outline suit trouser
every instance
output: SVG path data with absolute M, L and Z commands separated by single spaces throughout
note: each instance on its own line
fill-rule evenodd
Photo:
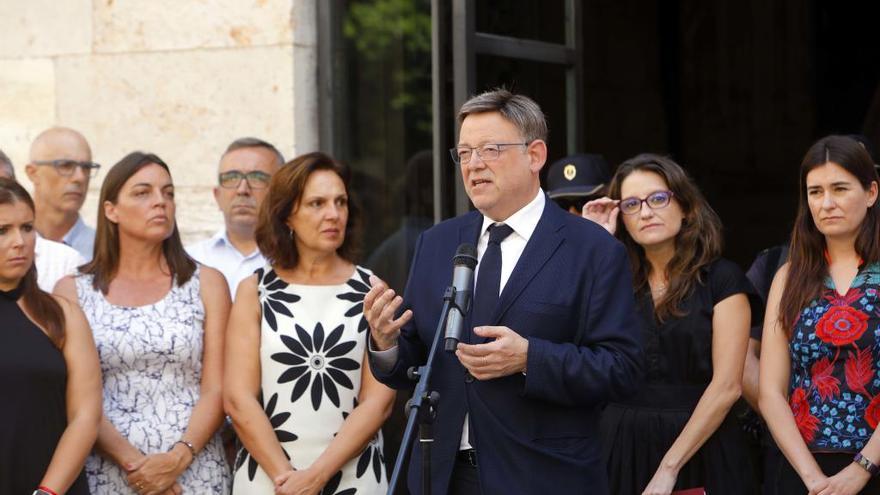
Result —
M 450 482 L 449 491 L 449 495 L 481 495 L 478 473 L 478 467 L 461 458 L 457 458 L 455 463 Z

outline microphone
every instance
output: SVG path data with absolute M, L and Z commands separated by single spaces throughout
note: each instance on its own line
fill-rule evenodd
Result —
M 470 308 L 474 284 L 474 271 L 477 264 L 477 250 L 472 244 L 464 243 L 459 246 L 453 259 L 454 270 L 452 286 L 455 290 L 455 296 L 454 303 L 450 309 L 447 317 L 445 333 L 445 351 L 454 352 L 462 336 L 465 316 Z

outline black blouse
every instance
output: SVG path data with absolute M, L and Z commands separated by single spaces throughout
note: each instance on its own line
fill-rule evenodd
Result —
M 669 318 L 661 324 L 654 318 L 654 305 L 649 289 L 637 295 L 637 307 L 642 324 L 646 364 L 646 386 L 683 386 L 694 389 L 694 394 L 697 399 L 713 377 L 712 348 L 714 306 L 732 295 L 743 293 L 749 297 L 753 322 L 762 319 L 761 307 L 753 288 L 737 265 L 725 259 L 717 259 L 702 269 L 702 283 L 696 283 L 690 296 L 684 299 L 681 306 L 684 316 Z
M 0 290 L 0 392 L 0 494 L 22 494 L 34 491 L 45 474 L 58 443 L 67 426 L 66 402 L 67 369 L 64 356 L 43 331 L 26 316 L 17 303 L 21 293 L 20 288 L 8 292 Z M 89 490 L 81 473 L 67 494 L 87 494 Z

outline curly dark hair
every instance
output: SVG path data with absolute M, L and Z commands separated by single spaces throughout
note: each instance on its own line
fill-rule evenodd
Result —
M 668 318 L 684 316 L 681 305 L 697 283 L 703 283 L 701 269 L 720 257 L 722 244 L 721 222 L 696 185 L 681 166 L 669 158 L 654 154 L 644 153 L 630 159 L 620 165 L 610 183 L 610 198 L 621 200 L 621 184 L 633 172 L 640 171 L 656 173 L 664 179 L 685 216 L 681 228 L 675 239 L 675 253 L 665 269 L 669 284 L 665 295 L 655 308 L 655 317 L 661 322 Z M 646 259 L 644 250 L 630 235 L 624 226 L 622 216 L 618 216 L 617 236 L 627 248 L 634 278 L 634 288 L 637 292 L 647 288 L 651 266 Z

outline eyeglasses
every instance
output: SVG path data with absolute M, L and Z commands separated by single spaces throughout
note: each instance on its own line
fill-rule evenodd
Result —
M 59 159 L 55 160 L 33 161 L 32 163 L 39 166 L 52 166 L 59 175 L 64 176 L 71 176 L 77 168 L 80 168 L 86 177 L 95 177 L 100 167 L 100 165 L 94 162 L 86 161 L 79 161 L 67 159 Z
M 650 194 L 644 199 L 633 197 L 622 199 L 619 204 L 620 211 L 626 215 L 632 215 L 641 212 L 643 202 L 653 210 L 665 208 L 670 202 L 673 196 L 673 191 L 657 191 Z
M 233 170 L 218 174 L 220 187 L 232 189 L 240 186 L 242 179 L 246 179 L 248 186 L 253 189 L 259 189 L 266 188 L 270 182 L 271 176 L 265 172 L 257 171 L 253 171 L 246 173 L 237 170 Z
M 493 161 L 498 159 L 505 146 L 529 146 L 529 142 L 521 143 L 496 143 L 488 144 L 478 147 L 467 147 L 463 146 L 449 149 L 453 161 L 457 164 L 468 164 L 471 160 L 474 154 L 484 162 Z

